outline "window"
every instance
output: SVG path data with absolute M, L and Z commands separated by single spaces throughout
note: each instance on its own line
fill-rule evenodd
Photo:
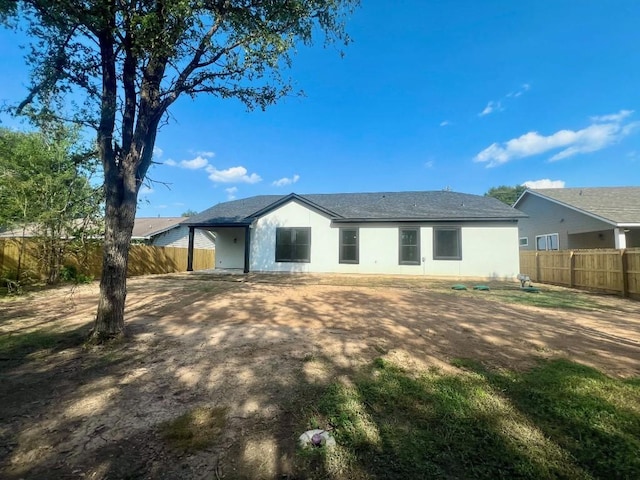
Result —
M 528 237 L 520 237 L 519 240 L 519 246 L 522 247 L 526 247 L 529 245 L 528 242 Z
M 420 265 L 420 247 L 419 228 L 399 228 L 399 264 L 404 265 Z
M 435 227 L 433 231 L 434 233 L 434 260 L 462 260 L 461 249 L 461 230 L 457 227 Z
M 359 264 L 359 247 L 358 228 L 342 228 L 340 231 L 339 263 L 344 263 Z
M 557 233 L 552 234 L 548 234 L 536 236 L 536 250 L 540 251 L 549 250 L 559 250 L 559 237 Z
M 310 262 L 311 227 L 293 228 L 285 228 L 281 227 L 276 229 L 276 262 Z

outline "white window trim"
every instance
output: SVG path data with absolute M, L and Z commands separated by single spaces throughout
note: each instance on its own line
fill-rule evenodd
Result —
M 528 237 L 520 237 L 519 240 L 519 246 L 522 247 L 527 247 L 529 246 Z M 524 242 L 521 241 L 525 240 L 524 241 Z

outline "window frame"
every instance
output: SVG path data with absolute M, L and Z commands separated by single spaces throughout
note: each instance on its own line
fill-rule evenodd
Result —
M 311 227 L 276 227 L 275 250 L 274 254 L 275 256 L 275 262 L 280 263 L 311 263 Z M 282 257 L 278 257 L 279 250 L 278 245 L 279 240 L 285 231 L 289 231 L 290 235 L 293 235 L 293 232 L 302 231 L 306 231 L 308 235 L 307 253 L 306 258 L 298 259 L 291 258 L 295 249 L 291 249 L 289 253 L 290 257 L 288 258 Z M 292 236 L 290 246 L 296 246 L 301 245 L 294 242 Z
M 519 237 L 519 247 L 529 247 L 528 236 L 526 237 Z M 524 243 L 523 241 L 524 239 Z
M 339 229 L 339 264 L 359 264 L 359 239 L 360 239 L 358 227 L 343 227 Z M 355 244 L 345 244 L 343 234 L 349 231 L 355 231 Z M 344 253 L 344 246 L 355 246 L 355 259 L 346 259 Z
M 536 239 L 535 246 L 536 251 L 560 251 L 559 237 L 559 233 L 549 233 L 547 234 L 538 235 L 534 238 Z M 549 248 L 550 242 L 550 238 L 556 237 L 556 242 L 557 248 Z M 545 238 L 545 248 L 543 249 L 538 248 L 538 243 L 540 238 Z
M 420 227 L 398 227 L 398 257 L 399 265 L 421 265 L 421 252 Z M 403 245 L 402 240 L 402 236 L 404 231 L 416 231 L 416 245 Z M 403 247 L 415 247 L 417 250 L 417 261 L 403 260 Z
M 459 226 L 434 226 L 433 229 L 433 260 L 456 261 L 462 261 L 462 236 L 461 232 L 462 228 Z M 442 231 L 452 231 L 456 232 L 457 238 L 457 255 L 451 256 L 444 256 L 438 255 L 438 232 Z

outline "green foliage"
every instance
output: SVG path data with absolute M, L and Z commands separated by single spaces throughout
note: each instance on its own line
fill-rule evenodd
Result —
M 182 213 L 181 216 L 184 217 L 189 217 L 194 216 L 198 214 L 195 210 L 189 209 L 188 210 Z
M 97 168 L 95 153 L 83 146 L 77 130 L 58 125 L 49 124 L 45 130 L 30 132 L 23 132 L 0 129 L 0 203 L 4 206 L 0 211 L 0 228 L 19 227 L 23 234 L 39 238 L 38 258 L 50 284 L 57 280 L 62 257 L 66 251 L 77 246 L 101 231 L 102 205 L 102 188 L 93 186 L 91 182 Z
M 72 265 L 64 265 L 60 270 L 60 280 L 67 282 L 70 282 L 78 284 L 89 283 L 93 281 L 93 277 L 91 275 L 87 275 L 77 271 L 76 267 Z
M 457 374 L 443 373 L 434 368 L 426 372 L 410 372 L 379 358 L 370 369 L 359 376 L 353 384 L 337 383 L 330 386 L 312 410 L 310 418 L 322 428 L 331 428 L 338 445 L 335 451 L 326 452 L 321 460 L 321 474 L 314 478 L 502 478 L 560 478 L 577 479 L 600 478 L 640 478 L 640 459 L 636 454 L 640 446 L 640 389 L 638 383 L 612 379 L 593 369 L 568 361 L 550 361 L 529 372 L 493 372 L 473 361 L 459 360 L 455 365 L 466 370 Z M 317 458 L 312 468 L 318 470 Z
M 526 189 L 524 185 L 511 186 L 501 185 L 503 186 L 494 187 L 490 188 L 485 194 L 485 196 L 492 197 L 497 199 L 511 206 L 515 203 L 515 202 Z

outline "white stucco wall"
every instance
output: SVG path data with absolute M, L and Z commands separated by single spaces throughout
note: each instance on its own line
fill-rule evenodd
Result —
M 216 268 L 229 269 L 244 269 L 244 258 L 245 228 L 220 228 L 215 231 L 216 235 Z
M 314 272 L 403 274 L 436 276 L 513 278 L 518 273 L 519 265 L 518 232 L 516 223 L 474 223 L 442 224 L 461 228 L 462 260 L 433 260 L 433 227 L 439 224 L 408 224 L 396 223 L 332 225 L 329 218 L 293 200 L 257 220 L 251 231 L 251 271 L 276 272 Z M 275 262 L 276 227 L 311 227 L 311 250 L 309 263 Z M 399 265 L 399 230 L 401 226 L 420 227 L 420 256 L 425 260 L 419 265 Z M 339 264 L 339 232 L 341 226 L 347 228 L 357 227 L 359 231 L 359 264 Z M 221 244 L 218 236 L 217 253 L 221 257 Z

